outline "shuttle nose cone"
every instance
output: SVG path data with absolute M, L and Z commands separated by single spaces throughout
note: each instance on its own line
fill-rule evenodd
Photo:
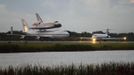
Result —
M 55 24 L 55 27 L 61 27 L 63 25 L 59 24 Z

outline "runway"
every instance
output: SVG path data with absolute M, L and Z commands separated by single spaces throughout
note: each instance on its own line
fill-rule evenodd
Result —
M 0 41 L 0 44 L 8 43 L 11 44 L 11 43 L 16 44 L 27 44 L 27 43 L 31 44 L 29 43 L 34 44 L 111 44 L 109 43 L 114 44 L 115 42 L 115 44 L 119 43 L 119 44 L 123 43 L 121 44 L 126 43 L 130 44 L 128 43 L 134 44 L 134 41 L 95 41 L 97 42 L 89 41 Z

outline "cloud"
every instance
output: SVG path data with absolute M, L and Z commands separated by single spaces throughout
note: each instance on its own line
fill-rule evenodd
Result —
M 118 32 L 129 31 L 132 27 L 131 32 L 133 28 L 134 30 L 134 26 L 132 26 L 134 22 L 132 20 L 134 17 L 133 18 L 132 13 L 134 13 L 133 6 L 129 1 L 130 0 L 76 0 L 62 0 L 64 1 L 58 0 L 45 0 L 42 5 L 42 9 L 44 8 L 44 15 L 48 14 L 47 15 L 47 18 L 56 19 L 60 20 L 60 22 L 62 22 L 64 26 L 63 27 L 64 29 L 68 29 L 69 30 L 81 32 L 82 31 L 91 31 L 89 32 L 96 30 L 107 28 L 116 29 L 114 30 Z M 122 29 L 119 28 L 122 27 Z
M 0 11 L 1 9 L 0 14 L 0 31 L 4 31 L 3 32 L 10 30 L 11 25 L 12 27 L 13 25 L 14 29 L 21 30 L 22 29 L 21 18 L 23 18 L 23 17 L 30 21 L 31 21 L 30 18 L 32 18 L 30 14 L 26 13 L 22 13 L 9 10 L 6 5 L 2 4 L 0 4 Z
M 13 26 L 14 24 L 15 28 L 20 29 L 22 28 L 20 20 L 21 17 L 27 18 L 26 19 L 30 25 L 36 20 L 34 13 L 39 13 L 43 20 L 48 22 L 49 21 L 53 21 L 57 20 L 61 23 L 63 24 L 63 29 L 68 30 L 76 31 L 78 32 L 87 31 L 91 32 L 95 30 L 99 30 L 107 28 L 115 29 L 115 31 L 120 32 L 133 31 L 134 29 L 134 25 L 133 27 L 134 21 L 133 22 L 134 17 L 133 15 L 134 11 L 133 9 L 134 5 L 133 2 L 130 0 L 43 0 L 32 2 L 34 1 L 30 0 L 29 3 L 33 3 L 31 5 L 25 4 L 27 5 L 23 6 L 26 2 L 21 1 L 19 5 L 12 4 L 17 2 L 14 2 L 13 1 L 11 5 L 10 3 L 3 5 L 5 4 L 0 4 L 0 10 L 3 10 L 1 11 L 0 12 L 0 20 L 1 30 L 9 29 L 12 24 Z M 22 9 L 19 7 L 23 7 Z M 1 27 L 5 27 L 5 29 L 3 28 Z M 17 7 L 18 5 L 20 6 L 18 7 Z M 25 7 L 27 7 L 27 8 L 23 8 Z M 37 3 L 34 2 L 39 2 Z M 123 28 L 120 28 L 121 27 Z
M 0 4 L 0 5 L 1 12 L 6 10 L 5 9 L 6 6 L 2 4 Z
M 134 3 L 134 0 L 128 0 L 131 2 L 129 3 Z

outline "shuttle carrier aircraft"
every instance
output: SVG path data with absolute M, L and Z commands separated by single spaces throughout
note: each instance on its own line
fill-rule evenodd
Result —
M 43 21 L 39 15 L 40 14 L 36 13 L 37 22 L 33 23 L 33 26 L 31 27 L 29 27 L 27 22 L 23 19 L 22 20 L 23 28 L 23 32 L 27 33 L 25 34 L 27 35 L 23 35 L 22 38 L 24 38 L 28 36 L 34 36 L 38 39 L 43 38 L 41 37 L 48 38 L 62 38 L 69 37 L 69 33 L 68 32 L 64 30 L 65 31 L 61 30 L 53 30 L 56 28 L 60 28 L 62 25 L 57 21 L 56 21 L 52 23 L 51 22 L 45 23 Z

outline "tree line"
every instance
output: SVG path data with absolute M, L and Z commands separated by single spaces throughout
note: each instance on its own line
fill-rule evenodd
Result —
M 21 40 L 21 36 L 24 35 L 25 35 L 27 34 L 22 31 L 13 31 L 13 33 L 12 35 L 10 31 L 7 32 L 0 32 L 0 40 Z M 95 33 L 99 33 L 103 34 L 105 32 L 101 31 L 97 31 L 90 33 L 92 32 L 82 32 L 80 33 L 71 31 L 67 31 L 70 35 L 71 38 L 82 37 L 89 37 L 93 36 L 91 35 Z M 123 37 L 127 37 L 128 41 L 134 41 L 134 32 L 131 32 L 127 33 L 109 33 L 108 35 L 112 36 L 110 37 L 116 37 L 114 38 L 118 37 L 116 38 Z M 34 39 L 34 37 L 30 37 L 30 40 Z

